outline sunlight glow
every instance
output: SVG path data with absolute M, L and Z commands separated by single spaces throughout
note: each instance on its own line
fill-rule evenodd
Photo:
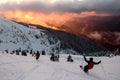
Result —
M 49 0 L 51 4 L 56 2 L 58 0 Z
M 54 12 L 47 14 L 38 12 L 34 12 L 26 11 L 17 10 L 15 11 L 9 11 L 3 12 L 5 13 L 0 12 L 0 15 L 2 15 L 7 18 L 13 20 L 23 22 L 35 24 L 37 24 L 47 27 L 55 29 L 57 29 L 63 25 L 65 24 L 63 23 L 65 23 L 73 18 L 78 17 L 82 17 L 97 16 L 109 16 L 109 14 L 105 13 L 99 13 L 101 14 L 94 12 L 96 11 L 89 11 L 78 13 L 69 13 L 67 12 L 59 14 L 59 13 Z
M 1 0 L 0 3 L 1 4 L 7 3 L 9 1 L 7 0 Z

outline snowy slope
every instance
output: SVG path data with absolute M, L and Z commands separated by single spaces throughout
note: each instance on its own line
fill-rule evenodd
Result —
M 24 49 L 36 51 L 38 50 L 39 51 L 45 50 L 46 53 L 67 53 L 71 52 L 75 54 L 80 54 L 81 52 L 85 52 L 87 53 L 100 51 L 107 50 L 107 49 L 100 45 L 95 42 L 87 37 L 86 37 L 82 35 L 77 36 L 77 35 L 72 34 L 60 31 L 50 29 L 41 27 L 41 26 L 29 24 L 19 24 L 15 22 L 5 19 L 0 17 L 0 50 L 7 50 L 12 51 L 17 49 L 21 49 L 24 50 Z
M 60 41 L 54 41 L 54 39 L 53 38 L 49 38 L 48 40 L 48 36 L 42 31 L 44 30 L 40 30 L 29 28 L 28 28 L 24 26 L 8 20 L 1 18 L 0 19 L 0 50 L 5 50 L 7 49 L 12 51 L 13 50 L 20 49 L 18 48 L 25 49 L 33 49 L 35 51 L 39 50 L 40 51 L 41 51 L 45 49 L 46 52 L 51 52 L 52 48 L 57 47 L 55 46 L 59 47 Z M 50 44 L 50 41 L 54 43 L 55 44 Z
M 2 54 L 0 51 L 0 80 L 120 80 L 119 73 L 120 75 L 120 56 L 112 57 L 114 58 L 102 57 L 94 57 L 95 61 L 97 61 L 101 60 L 102 62 L 102 64 L 98 64 L 100 65 L 94 67 L 94 69 L 90 70 L 89 74 L 84 73 L 79 67 L 79 65 L 83 64 L 83 65 L 87 64 L 83 61 L 83 57 L 79 56 L 73 56 L 74 62 L 72 63 L 66 62 L 66 57 L 69 55 L 60 55 L 60 62 L 51 62 L 49 59 L 50 56 L 49 55 L 43 56 L 40 57 L 39 61 L 36 61 L 34 57 L 29 56 L 25 57 L 23 56 L 19 56 L 7 54 Z

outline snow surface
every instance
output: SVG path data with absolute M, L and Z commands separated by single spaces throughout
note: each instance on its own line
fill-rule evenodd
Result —
M 44 55 L 46 56 L 41 55 L 38 61 L 34 59 L 36 58 L 31 56 L 32 55 L 25 56 L 17 55 L 13 55 L 0 52 L 0 80 L 120 80 L 120 68 L 120 56 L 116 56 L 112 58 L 104 57 L 94 57 L 94 59 L 96 62 L 100 60 L 102 61 L 102 63 L 94 67 L 95 68 L 91 70 L 90 69 L 89 74 L 84 73 L 80 68 L 79 66 L 81 65 L 85 65 L 86 63 L 85 61 L 84 63 L 83 57 L 78 55 L 72 55 L 74 60 L 74 62 L 72 63 L 66 61 L 66 59 L 68 55 L 64 54 L 61 54 L 60 57 L 60 62 L 53 62 L 49 60 L 50 56 L 51 55 Z M 88 56 L 87 58 L 89 58 Z

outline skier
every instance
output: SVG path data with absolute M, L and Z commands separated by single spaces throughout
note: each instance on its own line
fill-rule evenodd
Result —
M 94 63 L 93 58 L 90 58 L 88 61 L 84 55 L 84 60 L 88 63 L 85 67 L 84 65 L 84 70 L 83 68 L 84 72 L 88 73 L 88 70 L 93 68 L 95 64 L 96 65 L 97 65 L 101 63 L 101 61 L 97 62 L 95 62 Z M 80 66 L 81 68 L 83 67 L 81 66 Z
M 37 51 L 36 55 L 35 56 L 37 61 L 39 59 L 40 55 L 39 51 Z

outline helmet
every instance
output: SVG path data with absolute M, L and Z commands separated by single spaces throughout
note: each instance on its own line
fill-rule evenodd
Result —
M 90 61 L 93 61 L 93 58 L 90 58 Z

